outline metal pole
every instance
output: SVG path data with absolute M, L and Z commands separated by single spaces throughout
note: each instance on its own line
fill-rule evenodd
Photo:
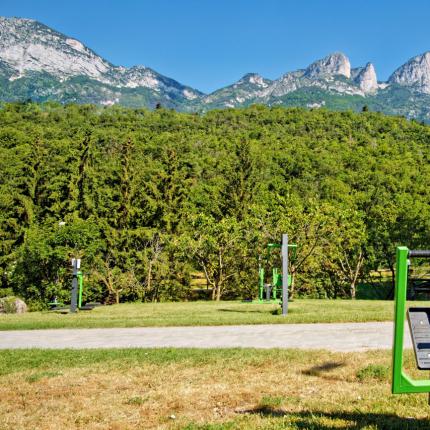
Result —
M 282 315 L 284 316 L 288 314 L 288 235 L 283 233 L 282 238 L 282 246 L 281 250 L 282 258 Z
M 264 269 L 262 266 L 262 258 L 260 254 L 259 259 L 259 291 L 258 298 L 261 302 L 263 300 L 264 288 L 264 282 L 265 276 Z
M 78 259 L 73 258 L 72 261 L 72 271 L 73 269 L 72 276 L 73 274 L 72 282 L 71 301 L 70 308 L 70 312 L 74 314 L 77 310 L 78 288 L 78 277 L 77 279 L 80 260 Z

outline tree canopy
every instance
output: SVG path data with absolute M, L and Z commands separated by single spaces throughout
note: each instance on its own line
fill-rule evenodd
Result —
M 357 283 L 368 278 L 370 272 L 382 267 L 393 270 L 395 245 L 402 244 L 414 247 L 430 247 L 430 127 L 416 122 L 366 111 L 361 113 L 255 106 L 247 108 L 212 111 L 203 115 L 180 113 L 162 108 L 153 110 L 78 105 L 40 104 L 30 103 L 4 104 L 0 110 L 0 295 L 14 293 L 28 300 L 34 307 L 43 306 L 53 298 L 68 300 L 70 285 L 70 257 L 81 257 L 87 284 L 86 298 L 96 300 L 180 300 L 191 298 L 190 278 L 196 270 L 204 273 L 215 298 L 248 298 L 256 295 L 258 255 L 263 253 L 267 243 L 280 240 L 282 233 L 289 233 L 290 241 L 298 244 L 294 294 L 312 297 L 354 297 Z

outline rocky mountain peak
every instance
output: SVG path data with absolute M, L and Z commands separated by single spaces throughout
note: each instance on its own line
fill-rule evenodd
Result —
M 69 37 L 38 22 L 30 19 L 0 17 L 0 69 L 7 78 L 11 81 L 27 77 L 29 72 L 48 74 L 53 78 L 61 82 L 79 76 L 118 88 L 149 88 L 158 98 L 160 93 L 169 101 L 178 99 L 192 100 L 199 97 L 203 94 L 164 76 L 145 66 L 137 66 L 130 68 L 115 66 L 107 61 L 76 39 Z M 115 94 L 114 103 L 117 98 Z
M 268 86 L 269 80 L 264 78 L 260 75 L 256 73 L 248 73 L 242 77 L 238 82 L 238 84 L 243 84 L 245 83 L 258 86 L 264 88 Z
M 422 92 L 430 94 L 430 51 L 428 51 L 423 54 L 413 57 L 406 63 L 397 69 L 389 78 L 389 83 L 394 83 L 402 85 L 413 85 Z
M 430 51 L 414 57 L 394 72 L 388 82 L 378 82 L 374 66 L 369 62 L 363 67 L 351 68 L 349 59 L 341 52 L 333 53 L 313 63 L 306 68 L 290 71 L 271 81 L 256 73 L 248 73 L 238 81 L 206 95 L 165 76 L 146 66 L 127 67 L 114 65 L 97 54 L 78 40 L 63 34 L 37 21 L 30 19 L 0 17 L 0 101 L 20 101 L 30 99 L 37 101 L 54 100 L 64 103 L 92 103 L 102 106 L 116 104 L 139 107 L 154 107 L 159 103 L 166 107 L 192 112 L 199 111 L 203 112 L 214 108 L 237 107 L 261 103 L 271 106 L 302 106 L 312 108 L 323 106 L 336 109 L 348 108 L 357 109 L 366 103 L 369 108 L 421 119 L 430 122 Z
M 378 89 L 378 85 L 376 73 L 375 69 L 372 63 L 367 63 L 366 66 L 358 69 L 354 77 L 354 81 L 360 88 L 364 93 L 372 93 Z
M 83 75 L 96 78 L 107 72 L 111 65 L 77 40 L 68 37 L 34 20 L 17 18 L 8 18 L 0 17 L 0 58 L 16 71 L 14 78 L 20 77 L 27 71 L 42 71 L 60 77 Z
M 318 60 L 310 65 L 304 72 L 304 76 L 311 78 L 327 77 L 328 76 L 342 75 L 350 79 L 351 73 L 351 68 L 349 59 L 341 52 L 337 52 L 329 55 L 322 59 Z

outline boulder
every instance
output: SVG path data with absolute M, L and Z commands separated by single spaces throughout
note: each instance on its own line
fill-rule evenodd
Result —
M 27 306 L 24 301 L 16 297 L 3 297 L 5 298 L 0 298 L 0 314 L 11 313 L 20 313 L 18 314 L 25 313 L 27 310 Z

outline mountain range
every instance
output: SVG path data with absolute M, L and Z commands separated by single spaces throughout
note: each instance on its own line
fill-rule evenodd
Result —
M 233 84 L 207 94 L 185 85 L 165 76 L 146 66 L 136 66 L 129 68 L 113 65 L 80 42 L 32 19 L 0 17 L 0 101 L 22 101 L 30 99 L 37 101 L 53 100 L 63 103 L 92 103 L 100 105 L 110 105 L 119 104 L 125 106 L 154 108 L 157 104 L 182 111 L 195 111 L 202 112 L 216 108 L 239 107 L 257 103 L 272 106 L 301 106 L 311 108 L 325 107 L 337 110 L 362 110 L 366 105 L 368 109 L 430 122 L 430 51 L 414 57 L 394 71 L 386 82 L 378 81 L 374 65 L 370 62 L 361 67 L 351 67 L 350 61 L 343 53 L 337 52 L 316 61 L 304 69 L 288 72 L 274 80 L 267 79 L 255 73 L 249 73 Z

